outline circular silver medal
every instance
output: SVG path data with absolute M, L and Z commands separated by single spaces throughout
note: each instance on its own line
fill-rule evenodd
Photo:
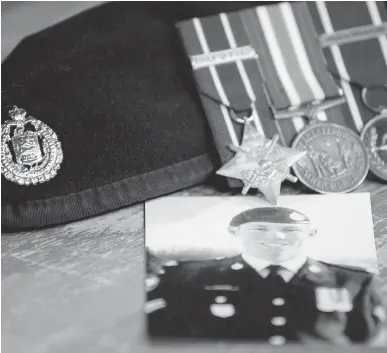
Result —
M 370 169 L 372 173 L 383 180 L 387 181 L 387 111 L 386 111 L 370 120 L 364 127 L 362 131 L 360 136 L 364 143 L 368 151 L 370 162 Z
M 353 132 L 347 128 L 342 126 L 330 123 L 312 123 L 301 131 L 294 141 L 291 147 L 308 152 L 304 158 L 293 165 L 293 169 L 297 177 L 308 187 L 318 192 L 327 194 L 336 193 L 346 193 L 356 188 L 362 183 L 366 176 L 369 169 L 369 160 L 366 148 L 360 138 Z
M 61 145 L 54 131 L 48 126 L 39 120 L 32 117 L 26 117 L 26 111 L 15 106 L 9 113 L 11 119 L 2 124 L 1 129 L 1 142 L 2 146 L 1 157 L 2 173 L 5 178 L 20 185 L 26 185 L 42 183 L 48 181 L 56 175 L 59 169 L 63 159 L 63 154 Z

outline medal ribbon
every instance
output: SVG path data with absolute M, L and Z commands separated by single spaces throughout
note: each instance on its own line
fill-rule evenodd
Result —
M 341 107 L 344 102 L 341 90 L 328 70 L 321 46 L 310 14 L 306 3 L 284 3 L 258 7 L 241 12 L 250 41 L 259 55 L 259 61 L 275 119 L 280 119 L 280 124 L 287 144 L 291 144 L 294 138 L 307 124 L 305 117 L 311 115 L 313 110 L 320 121 L 328 121 L 346 126 Z M 328 118 L 328 111 L 331 119 Z
M 252 108 L 254 124 L 257 130 L 269 138 L 278 133 L 282 144 L 289 145 L 295 136 L 305 125 L 303 118 L 275 121 L 272 114 L 272 106 L 279 110 L 325 100 L 328 98 L 340 96 L 338 88 L 333 79 L 326 70 L 324 59 L 306 4 L 285 4 L 256 7 L 246 10 L 187 20 L 177 24 L 185 49 L 191 61 L 194 75 L 201 98 L 221 160 L 223 164 L 230 160 L 235 154 L 227 147 L 231 144 L 237 147 L 242 137 L 243 125 L 234 122 L 227 107 L 233 107 L 235 111 Z M 281 22 L 282 26 L 274 31 L 274 38 L 281 49 L 279 53 L 283 64 L 286 57 L 291 57 L 290 64 L 286 62 L 288 80 L 278 73 L 278 69 L 273 64 L 272 54 L 279 54 L 268 47 L 273 35 L 272 21 Z M 269 28 L 259 21 L 259 16 L 265 18 Z M 295 90 L 289 88 L 289 81 L 292 86 Z M 295 93 L 298 99 L 292 99 Z M 292 20 L 285 20 L 289 15 Z M 292 35 L 288 34 L 290 26 Z M 298 54 L 300 47 L 302 54 Z
M 347 3 L 318 1 L 319 2 L 308 2 L 308 7 L 313 19 L 316 30 L 320 37 L 320 41 L 329 71 L 336 73 L 341 78 L 340 82 L 347 104 L 343 104 L 340 108 L 343 113 L 344 121 L 340 122 L 357 132 L 361 131 L 363 127 L 375 114 L 365 106 L 361 96 L 361 86 L 351 84 L 351 82 L 361 82 L 362 87 L 387 84 L 387 10 L 384 2 L 369 1 L 361 2 L 345 2 Z M 385 103 L 385 93 L 381 90 L 379 94 L 375 91 L 373 95 L 377 102 Z M 335 118 L 334 112 L 327 110 L 327 119 L 333 122 Z
M 347 91 L 352 90 L 348 83 L 341 81 L 348 104 L 341 104 L 332 109 L 326 109 L 343 102 L 341 91 L 327 68 L 336 68 L 339 77 L 349 78 L 342 71 L 343 63 L 332 53 L 337 52 L 337 44 L 331 44 L 336 40 L 351 43 L 361 39 L 363 44 L 373 41 L 379 51 L 376 59 L 376 48 L 371 52 L 376 61 L 387 58 L 385 41 L 381 35 L 385 28 L 380 7 L 373 2 L 361 3 L 368 9 L 361 17 L 369 17 L 363 35 L 361 30 L 338 33 L 337 37 L 326 35 L 334 32 L 331 17 L 337 12 L 336 7 L 342 9 L 342 17 L 336 21 L 346 23 L 348 8 L 344 10 L 343 5 L 328 3 L 332 10 L 326 11 L 328 4 L 320 3 L 284 3 L 266 6 L 261 6 L 236 12 L 188 20 L 177 24 L 186 52 L 190 58 L 200 97 L 210 125 L 216 146 L 223 164 L 230 160 L 234 154 L 227 146 L 231 145 L 238 146 L 242 136 L 243 126 L 232 119 L 229 107 L 243 116 L 243 112 L 252 111 L 254 124 L 257 130 L 270 139 L 278 132 L 281 144 L 290 145 L 294 138 L 305 126 L 307 122 L 302 117 L 311 106 L 321 110 L 317 114 L 319 120 L 338 124 L 358 130 L 361 125 L 359 116 L 354 109 L 353 101 L 357 101 L 357 105 L 361 104 L 360 91 L 353 100 Z M 361 71 L 364 76 L 370 68 L 374 73 L 373 64 L 364 69 L 364 59 Z M 241 186 L 240 182 L 229 179 L 229 185 L 233 187 Z M 354 49 L 347 57 L 357 57 Z M 362 51 L 368 55 L 368 45 Z M 375 72 L 382 66 L 379 64 L 375 66 Z M 325 45 L 329 45 L 323 52 L 321 46 Z M 368 117 L 371 113 L 363 107 Z M 319 39 L 316 28 L 319 34 L 325 34 Z M 277 119 L 273 120 L 273 112 Z M 352 7 L 359 6 L 351 3 Z
M 222 164 L 227 162 L 235 155 L 228 146 L 232 145 L 238 147 L 242 138 L 243 125 L 234 121 L 231 116 L 230 111 L 227 107 L 231 107 L 235 113 L 240 112 L 239 117 L 246 117 L 247 112 L 251 113 L 255 128 L 262 134 L 270 138 L 277 133 L 281 134 L 279 123 L 273 120 L 264 90 L 263 82 L 255 51 L 251 46 L 239 12 L 234 12 L 227 14 L 223 13 L 215 16 L 196 18 L 178 23 L 177 26 L 187 53 L 191 61 L 194 75 L 198 87 L 198 91 L 202 93 L 200 97 L 208 119 Z M 230 187 L 240 187 L 242 182 L 232 179 L 227 179 Z M 283 143 L 287 142 L 282 138 Z
M 258 7 L 241 12 L 250 40 L 259 56 L 266 84 L 272 103 L 276 110 L 293 109 L 314 103 L 322 102 L 340 96 L 339 88 L 327 70 L 325 61 L 306 3 L 288 3 L 284 2 L 279 4 Z

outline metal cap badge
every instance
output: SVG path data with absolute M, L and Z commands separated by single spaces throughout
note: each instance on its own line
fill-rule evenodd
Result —
M 1 143 L 2 145 L 1 158 L 2 173 L 5 178 L 20 185 L 26 185 L 43 183 L 53 178 L 57 173 L 63 160 L 63 154 L 61 145 L 55 132 L 48 126 L 39 120 L 27 115 L 24 109 L 15 106 L 8 112 L 12 120 L 7 120 L 1 127 Z

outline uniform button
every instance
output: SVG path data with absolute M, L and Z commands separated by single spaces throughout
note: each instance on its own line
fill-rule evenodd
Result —
M 269 338 L 268 342 L 272 345 L 283 345 L 286 341 L 285 337 L 281 336 L 273 336 Z
M 177 266 L 178 264 L 178 262 L 174 260 L 171 260 L 167 262 L 163 265 L 170 267 L 168 266 Z
M 226 302 L 227 300 L 228 299 L 224 296 L 218 296 L 215 298 L 215 302 L 218 303 L 220 303 L 221 304 Z
M 237 263 L 232 264 L 231 267 L 233 270 L 239 270 L 243 268 L 244 267 L 242 263 L 237 262 Z
M 285 325 L 286 321 L 287 320 L 283 317 L 273 317 L 271 320 L 272 325 L 277 326 L 281 326 Z
M 285 302 L 284 298 L 278 297 L 276 299 L 275 297 L 272 301 L 272 304 L 276 306 L 281 306 L 285 304 Z
M 149 276 L 149 277 L 145 279 L 146 291 L 149 292 L 154 290 L 158 285 L 160 281 L 160 279 L 156 276 Z

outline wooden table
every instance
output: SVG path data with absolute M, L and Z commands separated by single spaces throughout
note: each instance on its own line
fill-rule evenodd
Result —
M 2 311 L 2 353 L 88 353 L 111 352 L 115 353 L 170 352 L 186 353 L 191 352 L 237 353 L 248 352 L 278 352 L 279 350 L 266 345 L 227 343 L 218 342 L 195 344 L 191 342 L 148 342 L 145 330 L 145 316 L 142 310 L 144 299 L 143 281 L 144 277 L 144 205 L 140 204 L 89 219 L 49 229 L 22 233 L 6 234 L 2 235 Z M 371 193 L 376 242 L 378 250 L 383 295 L 387 300 L 387 185 L 367 180 L 357 191 Z M 208 185 L 194 188 L 177 193 L 184 196 L 195 195 L 214 195 L 221 194 Z M 347 350 L 329 347 L 316 347 L 317 352 L 342 352 Z M 294 187 L 286 186 L 281 194 L 293 194 L 300 193 Z M 288 352 L 300 352 L 300 346 L 285 346 Z M 364 347 L 351 351 L 364 352 Z

